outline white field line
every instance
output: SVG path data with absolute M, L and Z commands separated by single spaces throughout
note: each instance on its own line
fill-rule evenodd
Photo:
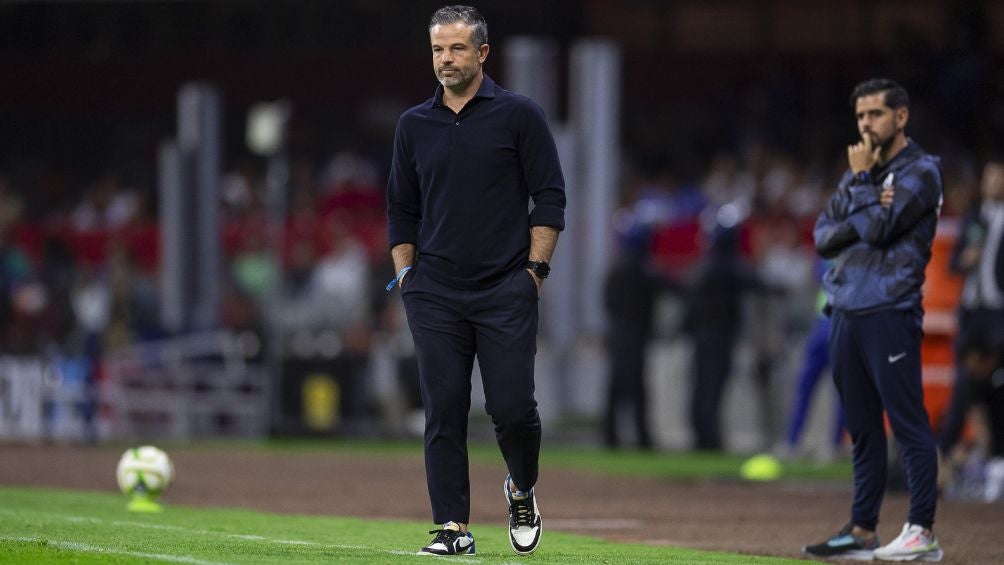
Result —
M 61 549 L 87 553 L 95 553 L 113 555 L 117 555 L 192 565 L 227 565 L 222 562 L 208 561 L 186 556 L 131 551 L 115 549 L 76 542 L 59 540 L 55 540 L 33 537 L 0 537 L 0 540 L 31 543 L 43 543 L 49 546 Z
M 622 518 L 606 519 L 578 519 L 574 518 L 560 519 L 551 518 L 547 521 L 547 525 L 552 528 L 561 529 L 579 529 L 602 530 L 612 530 L 610 529 L 622 530 L 642 528 L 644 525 L 644 521 L 637 519 Z
M 232 534 L 216 531 L 187 528 L 178 526 L 119 520 L 105 520 L 100 518 L 39 511 L 23 511 L 19 512 L 6 509 L 0 509 L 0 514 L 9 515 L 16 515 L 22 513 L 28 513 L 45 516 L 74 523 L 104 523 L 119 527 L 129 527 L 167 531 L 173 531 L 194 534 L 246 540 L 285 545 L 310 546 L 333 549 L 373 551 L 393 555 L 414 555 L 417 553 L 400 550 L 391 550 L 362 545 L 337 544 L 325 543 L 303 540 L 279 539 L 250 534 Z M 454 556 L 447 558 L 452 562 L 481 564 L 481 560 Z

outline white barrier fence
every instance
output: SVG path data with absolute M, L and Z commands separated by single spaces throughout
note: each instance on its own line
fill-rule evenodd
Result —
M 51 364 L 44 360 L 32 357 L 2 356 L 0 360 L 0 438 L 22 440 L 30 440 L 42 438 L 45 434 L 45 425 L 43 415 L 44 398 L 52 391 L 54 380 Z
M 105 440 L 162 439 L 189 439 L 203 437 L 263 437 L 268 429 L 267 381 L 264 370 L 257 364 L 246 362 L 246 353 L 257 346 L 251 337 L 226 331 L 216 331 L 139 344 L 110 352 L 101 361 L 101 379 L 91 379 L 91 363 L 85 359 L 0 356 L 0 440 L 89 442 Z
M 98 387 L 100 402 L 99 435 L 101 439 L 125 439 L 152 438 L 177 440 L 204 437 L 261 437 L 266 433 L 268 424 L 267 382 L 264 370 L 259 365 L 246 362 L 246 354 L 258 348 L 257 339 L 249 334 L 237 334 L 227 331 L 215 331 L 134 345 L 111 353 L 104 358 L 105 374 Z

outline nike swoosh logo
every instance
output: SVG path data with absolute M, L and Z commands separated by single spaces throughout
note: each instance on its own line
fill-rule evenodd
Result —
M 463 537 L 465 538 L 459 538 L 455 542 L 454 552 L 458 553 L 466 553 L 467 551 L 473 543 L 469 538 Z
M 889 355 L 888 357 L 888 361 L 890 364 L 894 363 L 903 358 L 906 356 L 906 352 L 904 352 L 897 355 Z
M 831 547 L 848 546 L 854 544 L 855 540 L 850 535 L 846 535 L 838 538 L 831 539 L 826 544 Z

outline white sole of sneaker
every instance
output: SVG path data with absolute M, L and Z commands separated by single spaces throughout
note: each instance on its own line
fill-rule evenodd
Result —
M 454 554 L 441 554 L 425 551 L 419 550 L 415 555 L 421 556 L 444 557 L 462 556 L 475 555 L 476 553 L 475 551 L 471 551 L 462 553 Z
M 920 562 L 940 562 L 943 558 L 944 553 L 942 549 L 938 548 L 938 549 L 922 553 L 903 555 L 884 556 L 876 555 L 875 558 L 884 561 L 907 562 L 919 561 Z
M 803 551 L 804 554 L 810 557 L 821 559 L 838 560 L 869 561 L 873 561 L 875 558 L 872 550 L 855 550 L 835 555 L 827 556 L 817 555 Z

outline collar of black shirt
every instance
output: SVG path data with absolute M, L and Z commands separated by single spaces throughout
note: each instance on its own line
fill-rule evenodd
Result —
M 485 98 L 490 99 L 496 97 L 496 85 L 492 79 L 485 72 L 482 82 L 473 98 Z M 443 85 L 439 83 L 431 100 L 431 107 L 442 107 Z

